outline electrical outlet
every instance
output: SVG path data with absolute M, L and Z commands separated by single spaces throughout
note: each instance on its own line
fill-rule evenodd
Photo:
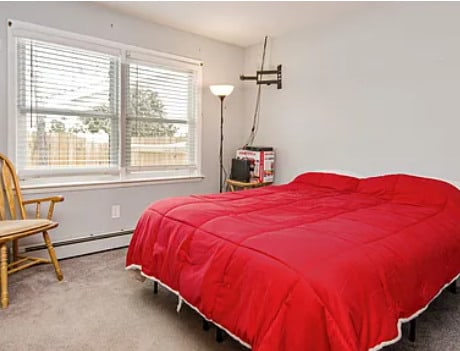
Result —
M 112 219 L 120 218 L 121 212 L 121 206 L 119 205 L 113 205 L 111 209 Z

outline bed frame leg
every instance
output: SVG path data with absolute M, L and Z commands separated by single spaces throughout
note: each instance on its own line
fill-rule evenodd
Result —
M 415 342 L 416 336 L 416 319 L 412 319 L 410 322 L 409 337 L 409 341 L 411 342 Z
M 210 330 L 211 326 L 211 323 L 205 319 L 203 317 L 202 327 L 204 331 L 206 331 Z
M 153 290 L 154 294 L 158 294 L 159 285 L 158 282 L 155 281 L 154 283 Z
M 224 341 L 224 333 L 222 329 L 218 327 L 216 327 L 216 340 L 219 344 L 220 343 Z
M 456 294 L 457 292 L 457 281 L 454 281 L 449 287 L 449 289 L 451 293 Z

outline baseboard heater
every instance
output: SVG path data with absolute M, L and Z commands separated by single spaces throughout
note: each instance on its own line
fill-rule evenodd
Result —
M 59 259 L 65 258 L 69 258 L 83 255 L 107 250 L 111 249 L 127 247 L 132 236 L 133 230 L 121 230 L 123 231 L 111 232 L 65 240 L 53 242 L 56 253 Z M 34 256 L 42 257 L 47 257 L 48 255 L 46 244 L 32 244 L 24 247 L 20 247 L 20 252 L 33 253 Z

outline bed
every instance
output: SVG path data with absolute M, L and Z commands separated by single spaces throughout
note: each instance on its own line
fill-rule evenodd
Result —
M 340 351 L 377 350 L 398 340 L 401 335 L 401 323 L 413 319 L 446 287 L 458 278 L 460 273 L 460 190 L 443 181 L 406 175 L 390 175 L 361 179 L 336 174 L 311 172 L 300 175 L 288 184 L 230 193 L 172 198 L 159 201 L 148 207 L 140 217 L 127 253 L 126 268 L 140 270 L 143 275 L 167 287 L 206 318 L 255 351 L 290 351 L 295 350 Z

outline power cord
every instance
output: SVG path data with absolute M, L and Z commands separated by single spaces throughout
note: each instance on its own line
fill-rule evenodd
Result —
M 260 113 L 261 91 L 262 86 L 258 85 L 254 115 L 253 116 L 253 122 L 250 134 L 246 143 L 245 146 L 252 145 L 256 136 L 259 127 Z M 264 71 L 264 65 L 266 53 L 266 49 L 268 40 L 268 36 L 265 36 L 264 41 L 263 51 L 260 69 L 260 71 Z

